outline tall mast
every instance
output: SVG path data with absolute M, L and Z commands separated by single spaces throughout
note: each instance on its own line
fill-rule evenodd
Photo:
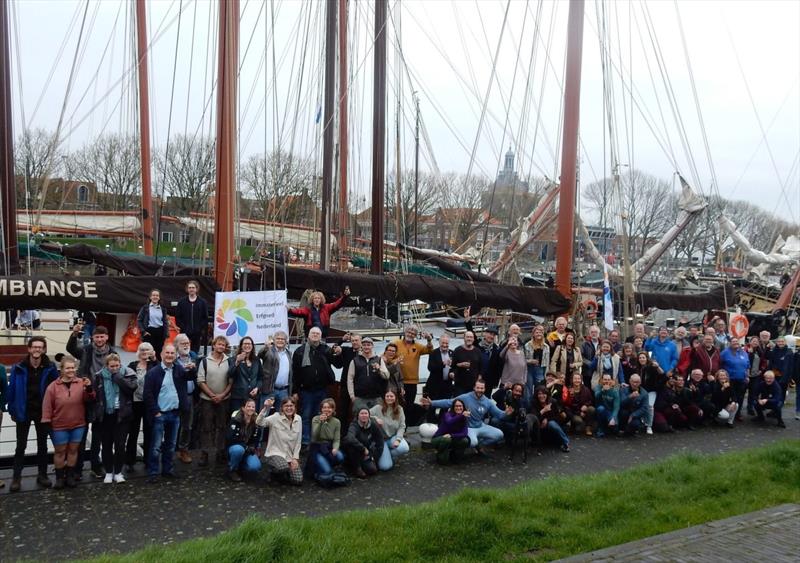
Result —
M 401 173 L 400 122 L 401 103 L 398 98 L 396 120 L 396 140 L 395 144 L 396 150 L 396 156 L 395 197 L 395 240 L 399 243 L 405 242 L 402 238 L 401 234 L 402 218 L 402 205 L 401 190 L 402 182 Z
M 339 271 L 344 271 L 346 267 L 348 215 L 347 191 L 348 186 L 348 82 L 347 35 L 347 0 L 338 0 L 339 4 L 339 168 L 340 187 L 339 194 L 339 207 L 338 230 Z
M 576 192 L 576 172 L 580 99 L 580 89 L 584 11 L 584 0 L 570 0 L 564 102 L 564 120 L 561 155 L 562 153 L 557 237 L 556 278 L 556 289 L 566 297 L 571 299 L 571 273 L 574 245 Z
M 414 185 L 414 245 L 418 246 L 418 224 L 419 220 L 418 201 L 419 177 L 419 151 L 420 147 L 419 142 L 419 126 L 420 122 L 419 99 L 415 94 L 415 162 Z
M 219 0 L 219 37 L 218 60 L 217 101 L 216 177 L 215 220 L 214 224 L 216 233 L 215 250 L 215 279 L 224 292 L 229 291 L 233 285 L 234 231 L 234 203 L 236 179 L 235 175 L 237 134 L 237 99 L 239 28 L 239 0 Z
M 386 65 L 386 36 L 385 32 L 387 9 L 387 0 L 375 0 L 375 22 L 373 112 L 372 188 L 371 274 L 383 274 L 384 213 L 385 147 L 385 131 Z
M 334 131 L 333 122 L 334 94 L 336 67 L 336 48 L 337 0 L 326 0 L 326 49 L 325 72 L 323 149 L 322 194 L 321 236 L 320 241 L 320 269 L 329 271 L 330 263 L 330 225 L 334 146 L 333 135 Z
M 4 254 L 3 274 L 8 275 L 17 274 L 20 270 L 17 237 L 16 189 L 14 175 L 13 146 L 13 118 L 10 82 L 11 78 L 9 21 L 8 16 L 8 1 L 0 1 L 0 206 L 2 206 L 2 218 Z
M 146 12 L 145 0 L 136 0 L 138 75 L 140 135 L 142 198 L 141 219 L 144 253 L 148 256 L 153 256 L 153 212 L 151 170 L 149 101 L 148 54 Z

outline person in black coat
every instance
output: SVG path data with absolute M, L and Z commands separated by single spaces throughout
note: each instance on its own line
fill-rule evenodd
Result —
M 423 396 L 427 396 L 430 400 L 444 399 L 448 399 L 452 397 L 453 389 L 453 352 L 449 347 L 449 337 L 443 334 L 439 339 L 439 347 L 429 354 L 428 363 L 428 367 L 429 375 L 423 391 Z M 438 414 L 434 408 L 429 408 L 426 414 L 427 422 L 434 423 L 438 423 Z
M 228 466 L 227 477 L 235 482 L 242 481 L 240 472 L 257 473 L 261 468 L 261 452 L 260 447 L 262 435 L 262 428 L 256 425 L 256 400 L 252 398 L 247 398 L 241 408 L 233 413 L 230 421 L 226 438 L 226 445 L 228 453 Z M 268 398 L 263 407 L 265 414 L 272 407 L 274 400 Z
M 786 427 L 782 417 L 782 412 L 784 392 L 783 389 L 776 379 L 775 373 L 771 370 L 764 372 L 762 380 L 758 382 L 755 392 L 756 397 L 754 406 L 757 414 L 756 420 L 763 423 L 765 420 L 764 412 L 769 411 L 777 420 L 777 425 L 782 428 Z
M 369 409 L 363 408 L 358 411 L 355 419 L 351 424 L 342 444 L 344 450 L 347 465 L 355 476 L 359 478 L 365 478 L 378 472 L 377 461 L 381 456 L 385 445 L 382 432 L 379 426 L 371 419 Z
M 210 321 L 208 303 L 198 295 L 199 283 L 194 280 L 190 280 L 185 287 L 187 294 L 178 301 L 175 313 L 176 322 L 180 333 L 185 334 L 190 338 L 192 352 L 198 353 L 201 345 L 205 345 L 208 327 Z
M 484 330 L 482 335 L 480 341 L 476 341 L 475 346 L 481 354 L 481 359 L 480 374 L 486 384 L 486 394 L 491 395 L 492 390 L 498 385 L 503 367 L 503 361 L 500 355 L 501 348 L 497 343 L 498 333 L 498 329 L 496 325 L 488 325 Z M 473 326 L 468 308 L 465 312 L 465 326 L 467 330 L 474 333 Z
M 160 359 L 165 339 L 169 333 L 169 322 L 166 309 L 161 303 L 161 294 L 159 289 L 154 289 L 150 291 L 148 303 L 142 306 L 137 316 L 137 324 L 142 336 L 142 341 L 151 343 L 156 353 L 156 357 Z

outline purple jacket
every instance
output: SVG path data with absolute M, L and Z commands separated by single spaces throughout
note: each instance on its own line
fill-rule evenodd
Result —
M 449 411 L 446 411 L 443 416 L 438 428 L 434 435 L 434 437 L 450 434 L 453 439 L 468 437 L 466 417 L 461 414 L 456 414 Z

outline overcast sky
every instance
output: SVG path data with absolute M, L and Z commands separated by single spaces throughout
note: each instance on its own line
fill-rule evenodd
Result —
M 622 167 L 631 165 L 671 181 L 677 169 L 703 193 L 753 201 L 789 220 L 800 221 L 800 1 L 704 1 L 598 2 L 586 1 L 581 102 L 581 182 L 590 183 L 610 172 L 613 156 Z M 568 3 L 515 0 L 412 0 L 389 3 L 388 169 L 394 169 L 396 107 L 401 99 L 401 157 L 404 170 L 413 168 L 413 91 L 417 92 L 432 151 L 422 148 L 422 168 L 478 174 L 494 177 L 509 146 L 516 151 L 519 171 L 557 179 Z M 62 125 L 63 144 L 69 150 L 102 133 L 137 130 L 131 0 L 78 0 L 11 0 L 15 131 L 25 125 L 56 129 L 77 47 L 77 61 Z M 279 147 L 320 162 L 322 122 L 315 119 L 322 102 L 324 2 L 241 0 L 240 159 Z M 161 144 L 175 134 L 213 133 L 217 3 L 206 0 L 150 0 L 149 15 L 153 144 Z M 350 2 L 351 171 L 353 198 L 365 205 L 370 179 L 373 2 Z M 608 53 L 604 80 L 600 43 Z

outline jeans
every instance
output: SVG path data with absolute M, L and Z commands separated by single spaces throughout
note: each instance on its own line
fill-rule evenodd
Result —
M 79 427 L 65 430 L 51 430 L 51 439 L 54 447 L 70 444 L 79 444 L 83 436 L 85 429 L 84 425 Z
M 545 377 L 545 368 L 541 366 L 528 365 L 527 368 L 526 395 L 527 398 L 532 398 L 535 387 L 542 383 Z
M 155 476 L 159 474 L 159 457 L 161 461 L 161 474 L 169 474 L 173 473 L 173 468 L 174 456 L 180 422 L 180 415 L 178 409 L 171 411 L 163 412 L 158 416 L 153 419 L 152 430 L 151 447 L 148 457 L 147 470 L 149 476 Z
M 302 433 L 302 443 L 307 445 L 310 441 L 311 435 L 312 418 L 318 413 L 321 401 L 326 398 L 327 390 L 323 389 L 302 391 L 300 395 L 301 403 Z
M 654 391 L 650 391 L 647 393 L 648 407 L 647 414 L 645 423 L 648 428 L 652 428 L 654 416 L 654 407 L 657 396 L 657 393 Z
M 41 422 L 28 420 L 27 422 L 16 422 L 16 446 L 13 465 L 13 479 L 20 479 L 24 463 L 24 459 L 31 423 L 35 426 L 37 442 L 37 457 L 38 471 L 39 475 L 46 475 L 48 466 L 47 455 L 47 442 L 48 434 L 44 426 Z
M 378 461 L 378 468 L 382 471 L 389 471 L 393 466 L 395 457 L 409 453 L 409 445 L 405 439 L 401 439 L 399 445 L 395 448 L 391 447 L 396 438 L 393 437 L 386 440 L 383 451 Z
M 612 416 L 611 411 L 604 406 L 602 405 L 596 407 L 596 418 L 598 426 L 598 433 L 601 435 L 610 428 L 611 430 L 615 430 L 618 428 L 615 426 L 611 426 L 610 422 L 615 419 Z
M 504 437 L 502 430 L 484 423 L 482 425 L 476 428 L 468 427 L 468 435 L 470 442 L 470 447 L 476 448 L 475 447 L 495 444 L 503 441 Z
M 562 445 L 569 445 L 569 439 L 567 435 L 561 426 L 557 422 L 549 419 L 545 427 L 546 428 L 541 429 L 543 433 L 549 433 L 554 435 L 558 438 Z
M 257 455 L 250 453 L 246 453 L 244 446 L 236 444 L 228 447 L 228 465 L 229 471 L 237 471 L 241 470 L 250 473 L 257 473 L 261 468 L 261 463 Z
M 285 399 L 289 397 L 288 388 L 279 390 L 275 389 L 270 393 L 264 393 L 260 394 L 258 401 L 257 408 L 257 412 L 260 411 L 266 401 L 271 398 L 274 399 L 274 403 L 273 407 L 275 411 L 279 411 L 281 403 Z
M 327 457 L 318 453 L 316 456 L 316 462 L 318 471 L 316 477 L 325 477 L 330 475 L 333 473 L 333 469 Z M 345 458 L 343 453 L 339 450 L 332 456 L 335 460 L 337 464 L 343 463 Z

